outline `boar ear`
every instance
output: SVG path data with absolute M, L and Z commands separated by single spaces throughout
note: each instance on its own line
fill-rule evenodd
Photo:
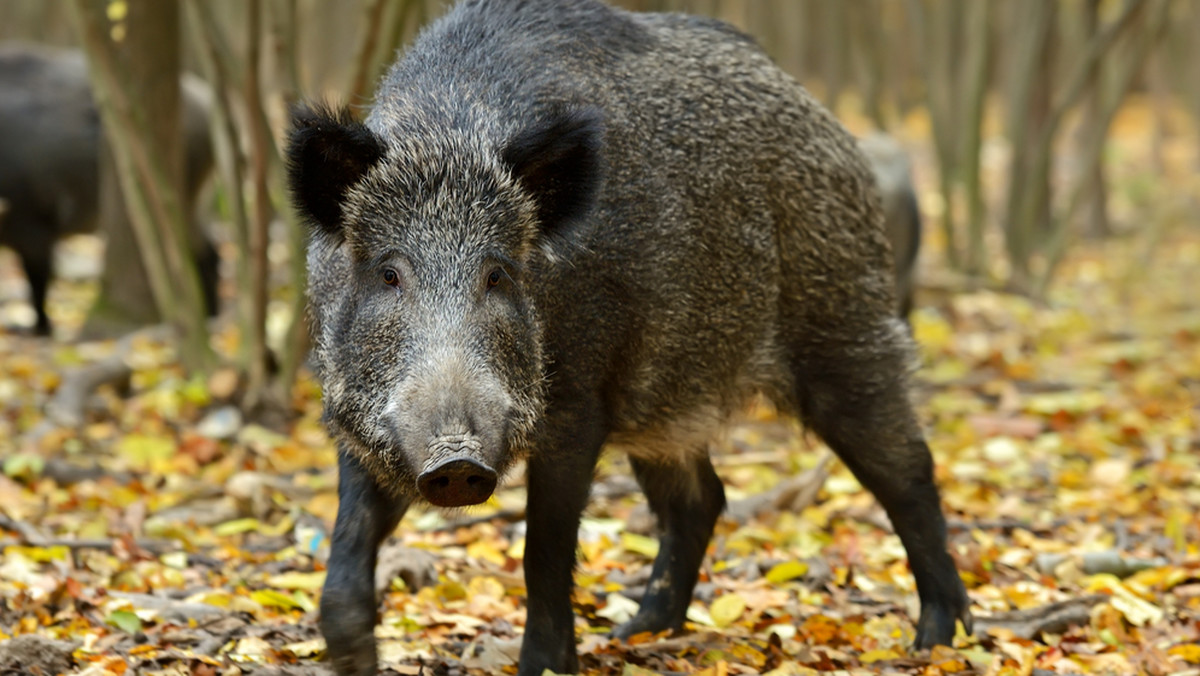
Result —
M 513 170 L 514 175 L 524 188 L 532 193 L 537 203 L 538 216 L 543 228 L 549 230 L 585 214 L 593 205 L 601 180 L 601 143 L 603 131 L 602 118 L 598 110 L 590 108 L 561 113 L 531 125 L 511 139 L 503 151 L 502 158 Z
M 292 112 L 292 125 L 287 148 L 289 188 L 294 202 L 302 215 L 328 234 L 339 234 L 342 226 L 342 207 L 347 191 L 364 176 L 366 172 L 384 156 L 384 145 L 365 125 L 355 119 L 346 106 L 337 109 L 319 104 L 296 106 Z

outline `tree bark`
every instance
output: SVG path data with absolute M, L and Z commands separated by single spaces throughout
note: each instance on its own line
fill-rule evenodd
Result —
M 171 189 L 182 195 L 184 158 L 183 153 L 179 76 L 180 70 L 178 4 L 172 1 L 128 3 L 129 13 L 123 22 L 124 38 L 111 49 L 118 66 L 128 74 L 132 98 L 142 102 L 152 114 L 150 127 L 143 131 L 150 142 L 162 149 Z M 158 322 L 161 318 L 130 222 L 130 217 L 121 188 L 121 180 L 109 141 L 115 130 L 106 121 L 102 137 L 99 182 L 99 229 L 106 242 L 103 270 L 98 298 L 90 312 L 81 335 L 88 338 L 116 337 L 137 328 Z M 93 0 L 103 6 L 107 0 Z
M 1089 237 L 1104 237 L 1111 234 L 1107 208 L 1107 184 L 1103 162 L 1097 162 L 1091 167 L 1081 167 L 1083 198 L 1084 202 L 1080 219 L 1081 230 Z M 1103 87 L 1098 86 L 1102 78 L 1102 69 L 1098 69 L 1090 85 L 1084 110 L 1084 118 L 1077 135 L 1076 155 L 1081 156 L 1086 153 L 1086 146 L 1097 134 L 1103 113 Z M 1101 0 L 1086 0 L 1081 18 L 1085 42 L 1094 37 L 1100 29 L 1099 13 Z
M 148 97 L 149 78 L 130 78 L 131 67 L 120 65 L 113 44 L 125 41 L 134 30 L 151 35 L 158 29 L 178 38 L 178 5 L 167 11 L 160 2 L 145 0 L 120 5 L 131 13 L 109 19 L 106 5 L 96 0 L 76 0 L 71 5 L 87 57 L 96 103 L 118 166 L 123 196 L 130 212 L 140 262 L 145 265 L 156 306 L 178 331 L 180 353 L 185 369 L 200 373 L 210 367 L 213 359 L 205 320 L 205 298 L 189 244 L 188 219 L 178 185 L 182 183 L 182 161 L 169 159 L 182 152 L 178 70 L 172 72 L 170 82 L 154 86 L 175 87 L 175 115 L 165 114 L 151 107 L 156 102 Z M 154 54 L 142 55 L 130 50 L 128 60 L 154 61 Z M 175 68 L 178 64 L 178 41 L 167 38 L 158 44 L 176 49 Z

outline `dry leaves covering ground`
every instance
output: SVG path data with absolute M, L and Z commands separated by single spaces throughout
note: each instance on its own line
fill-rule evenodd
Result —
M 606 632 L 635 611 L 657 546 L 646 511 L 620 457 L 605 459 L 583 528 L 575 603 L 585 673 L 847 674 L 1200 674 L 1200 235 L 1194 210 L 1173 227 L 1139 228 L 1140 236 L 1078 248 L 1047 306 L 987 291 L 927 298 L 913 321 L 925 362 L 918 392 L 951 525 L 950 543 L 972 597 L 977 632 L 931 653 L 909 653 L 916 599 L 903 551 L 882 512 L 840 464 L 823 462 L 825 450 L 763 404 L 715 448 L 734 510 L 719 526 L 690 612 L 690 633 L 614 645 Z M 134 350 L 134 374 L 125 392 L 102 388 L 79 430 L 42 426 L 43 406 L 71 367 L 100 358 L 110 346 L 39 342 L 9 331 L 0 334 L 0 640 L 0 672 L 115 674 L 319 673 L 323 643 L 314 623 L 336 502 L 334 454 L 320 425 L 318 387 L 306 380 L 293 393 L 298 420 L 286 434 L 243 423 L 227 404 L 228 373 L 205 380 L 183 380 L 167 349 L 148 341 Z M 523 624 L 523 488 L 518 476 L 483 508 L 450 514 L 413 509 L 381 556 L 380 663 L 392 673 L 477 674 L 512 672 Z M 68 326 L 89 303 L 92 285 L 67 282 L 56 286 L 57 315 Z M 21 281 L 8 255 L 0 261 L 3 316 L 17 312 Z M 768 503 L 748 499 L 767 491 Z

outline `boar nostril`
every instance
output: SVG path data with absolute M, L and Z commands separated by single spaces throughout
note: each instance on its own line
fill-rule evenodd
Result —
M 418 489 L 424 499 L 435 505 L 445 507 L 456 507 L 482 503 L 487 500 L 495 489 L 498 477 L 495 471 L 476 460 L 459 456 L 445 460 L 422 472 L 417 480 Z

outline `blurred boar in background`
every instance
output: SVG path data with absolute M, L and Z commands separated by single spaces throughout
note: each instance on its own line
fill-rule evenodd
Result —
M 0 245 L 11 247 L 18 254 L 30 284 L 38 335 L 48 335 L 51 329 L 45 307 L 54 243 L 64 235 L 96 231 L 99 208 L 100 156 L 103 132 L 89 84 L 86 60 L 81 52 L 28 44 L 0 44 L 0 197 L 9 203 L 9 212 L 0 230 Z M 184 207 L 191 212 L 214 163 L 207 127 L 212 95 L 205 84 L 192 76 L 182 79 L 184 130 L 186 145 Z M 193 222 L 193 244 L 209 309 L 216 311 L 219 260 L 215 249 L 198 222 Z
M 916 284 L 916 266 L 920 243 L 922 226 L 918 203 L 912 181 L 910 159 L 898 142 L 888 135 L 877 133 L 859 140 L 859 145 L 868 158 L 881 194 L 886 232 L 893 250 L 898 309 L 901 318 L 907 318 L 913 307 Z

